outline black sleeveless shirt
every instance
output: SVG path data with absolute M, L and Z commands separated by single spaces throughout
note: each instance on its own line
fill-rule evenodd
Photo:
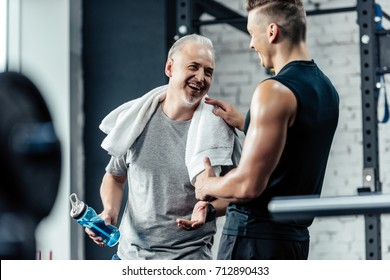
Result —
M 293 219 L 280 222 L 273 221 L 270 217 L 267 208 L 269 201 L 276 196 L 307 195 L 319 195 L 321 191 L 328 158 L 334 134 L 337 126 L 339 113 L 339 97 L 337 91 L 329 80 L 313 61 L 293 61 L 284 66 L 278 74 L 270 78 L 279 82 L 290 89 L 297 99 L 298 107 L 294 124 L 288 129 L 286 143 L 279 162 L 272 173 L 266 188 L 258 198 L 245 203 L 232 203 L 227 209 L 225 226 L 223 230 L 224 234 L 244 236 L 255 238 L 279 239 L 303 241 L 309 239 L 309 233 L 307 227 L 311 225 L 314 219 Z M 250 114 L 248 111 L 244 132 L 246 133 L 250 123 Z

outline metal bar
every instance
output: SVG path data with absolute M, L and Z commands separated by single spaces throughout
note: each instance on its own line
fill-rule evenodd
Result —
M 377 75 L 377 69 L 379 65 L 379 59 L 378 36 L 376 36 L 376 24 L 375 19 L 376 15 L 375 0 L 358 0 L 357 5 L 358 21 L 360 33 L 361 71 L 362 116 L 363 128 L 363 181 L 364 187 L 369 187 L 372 192 L 381 192 L 381 185 L 379 181 L 379 157 L 377 117 L 377 93 L 378 89 L 376 86 L 379 79 Z M 373 215 L 365 215 L 366 251 L 366 259 L 381 259 L 381 238 L 380 213 Z
M 231 20 L 222 23 L 228 23 L 233 27 L 247 34 L 247 18 L 221 4 L 213 0 L 195 0 L 196 4 L 200 7 L 202 11 L 217 18 L 218 20 L 229 19 Z M 203 21 L 196 21 L 197 26 L 203 25 Z M 218 22 L 212 23 L 209 21 L 207 21 L 207 24 L 215 24 Z
M 332 9 L 321 9 L 309 11 L 306 12 L 306 15 L 309 16 L 321 15 L 335 13 L 355 12 L 356 12 L 356 6 L 353 7 L 336 8 Z
M 268 209 L 273 219 L 277 220 L 292 219 L 303 219 L 312 218 L 320 216 L 331 216 L 354 215 L 369 214 L 390 213 L 390 195 L 369 193 L 356 196 L 349 196 L 327 197 L 312 196 L 278 197 L 273 198 L 268 205 Z
M 365 243 L 366 259 L 369 260 L 378 260 L 382 259 L 381 240 L 381 221 L 380 214 L 377 214 L 373 215 L 365 215 Z
M 70 85 L 70 92 L 73 92 L 70 96 L 70 122 L 72 129 L 70 132 L 70 155 L 72 164 L 70 166 L 70 191 L 78 193 L 82 197 L 84 197 L 85 187 L 84 152 L 83 139 L 84 123 L 79 121 L 84 118 L 83 104 L 84 96 L 83 85 L 82 62 L 82 35 L 80 32 L 82 25 L 82 0 L 75 0 L 70 2 L 69 6 L 71 19 L 70 34 L 71 35 L 70 46 L 71 53 L 70 60 Z M 71 237 L 70 241 L 71 245 L 70 252 L 72 260 L 81 260 L 85 259 L 85 232 L 81 230 L 78 223 L 70 222 L 70 233 Z
M 390 195 L 386 195 L 369 192 L 365 195 L 353 196 L 329 197 L 321 197 L 306 196 L 296 197 L 276 197 L 269 203 L 268 208 L 272 218 L 277 221 L 282 221 L 290 219 L 299 220 L 312 219 L 319 216 L 365 215 L 366 243 L 366 259 L 376 260 L 381 258 L 380 227 L 380 213 L 390 213 Z
M 193 1 L 191 0 L 176 0 L 176 35 L 175 39 L 177 39 L 185 35 L 190 34 L 195 32 L 195 29 L 193 25 L 194 16 L 194 12 Z
M 390 30 L 379 30 L 375 32 L 377 33 L 376 34 L 379 36 L 386 36 L 390 35 Z
M 227 17 L 225 18 L 219 18 L 211 20 L 201 20 L 203 21 L 198 20 L 194 21 L 194 25 L 197 26 L 209 25 L 220 24 L 225 24 L 223 23 L 229 24 L 233 23 L 238 24 L 236 23 L 245 24 L 246 26 L 247 20 L 246 18 L 237 18 Z
M 389 14 L 388 14 L 383 11 L 382 10 L 382 14 L 384 18 L 390 21 L 390 18 Z
M 376 72 L 379 61 L 378 38 L 376 35 L 376 24 L 374 20 L 375 16 L 375 1 L 373 0 L 368 1 L 360 0 L 358 2 L 358 21 L 360 29 L 361 73 L 362 102 L 363 140 L 364 164 L 365 169 L 369 168 L 372 169 L 372 182 L 371 180 L 372 191 L 382 191 L 378 180 L 379 176 L 378 136 L 377 117 L 377 84 L 379 78 Z
M 377 73 L 378 75 L 382 75 L 390 72 L 390 30 L 378 30 L 376 34 L 378 38 L 378 42 L 379 46 L 378 45 L 379 51 L 379 64 L 377 67 Z
M 377 241 L 378 235 L 378 228 L 380 232 L 380 219 L 378 214 L 383 213 L 390 213 L 390 195 L 373 194 L 369 192 L 365 195 L 355 196 L 329 197 L 322 198 L 310 196 L 294 197 L 276 197 L 269 203 L 268 208 L 273 219 L 279 221 L 292 218 L 296 220 L 305 219 L 311 219 L 317 216 L 333 216 L 354 215 L 365 214 L 366 240 L 366 259 L 381 259 L 381 253 L 380 242 L 378 247 Z
M 378 69 L 377 72 L 379 74 L 389 74 L 390 73 L 390 69 L 385 69 L 387 70 L 382 69 Z

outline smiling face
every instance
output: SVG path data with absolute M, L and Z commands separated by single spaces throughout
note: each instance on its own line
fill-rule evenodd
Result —
M 269 43 L 267 34 L 267 30 L 268 26 L 267 27 L 266 19 L 258 15 L 259 11 L 259 7 L 255 9 L 251 10 L 248 14 L 247 29 L 251 37 L 250 48 L 254 49 L 258 53 L 260 64 L 264 67 L 269 68 L 273 67 L 271 60 L 271 51 L 269 47 Z
M 172 84 L 182 100 L 186 105 L 191 106 L 198 104 L 202 98 L 208 91 L 210 88 L 215 64 L 213 54 L 208 47 L 200 44 L 188 43 L 167 60 L 165 71 L 170 80 L 170 84 Z

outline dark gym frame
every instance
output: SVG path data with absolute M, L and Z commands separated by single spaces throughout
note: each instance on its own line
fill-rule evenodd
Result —
M 307 16 L 311 16 L 335 13 L 357 12 L 360 35 L 361 79 L 363 154 L 363 186 L 357 189 L 358 193 L 362 195 L 379 194 L 383 191 L 379 176 L 379 156 L 377 112 L 378 92 L 380 88 L 380 75 L 390 74 L 390 62 L 388 46 L 390 45 L 390 30 L 377 30 L 376 13 L 376 5 L 375 0 L 357 0 L 357 6 L 331 9 L 320 9 L 320 5 L 316 6 L 315 10 L 307 11 Z M 173 34 L 174 38 L 168 40 L 174 40 L 191 33 L 200 33 L 200 26 L 225 23 L 247 34 L 247 18 L 217 2 L 213 0 L 176 0 L 173 7 L 176 11 L 176 20 Z M 381 260 L 381 224 L 380 213 L 368 214 L 362 211 L 365 217 L 366 253 L 366 260 Z M 205 13 L 216 18 L 212 20 L 200 20 L 200 16 Z M 389 15 L 382 11 L 384 19 L 390 20 Z

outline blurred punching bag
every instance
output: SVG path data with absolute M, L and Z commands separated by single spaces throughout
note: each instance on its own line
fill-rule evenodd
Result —
M 55 132 L 49 111 L 43 98 L 36 86 L 24 75 L 14 72 L 2 72 L 0 76 L 0 255 L 1 259 L 35 259 L 35 229 L 39 222 L 50 213 L 56 198 L 61 174 L 61 147 Z

